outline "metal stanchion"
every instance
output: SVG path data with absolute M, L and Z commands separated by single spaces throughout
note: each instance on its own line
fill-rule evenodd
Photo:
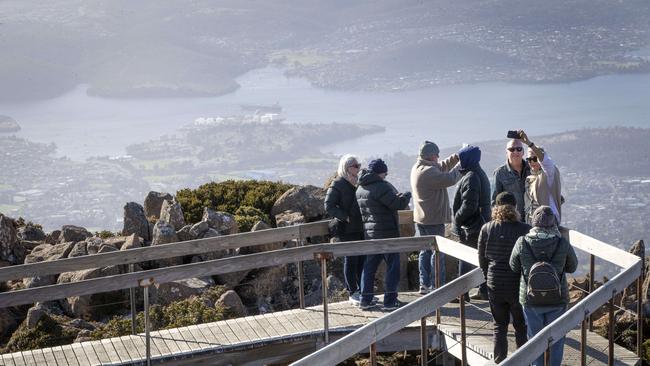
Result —
M 426 317 L 422 317 L 424 318 L 421 318 L 421 325 L 420 323 L 421 329 L 420 335 L 421 337 L 421 366 L 426 366 L 428 362 L 428 351 L 427 330 Z
M 439 289 L 441 285 L 440 277 L 441 275 L 440 268 L 441 270 L 441 264 L 440 253 L 436 243 L 436 248 L 434 249 L 435 259 L 434 265 L 435 267 L 435 285 L 436 289 Z M 441 312 L 440 308 L 436 308 L 436 325 L 439 325 L 441 321 Z
M 145 336 L 146 358 L 146 362 L 147 366 L 151 366 L 151 347 L 150 332 L 149 309 L 149 288 L 153 283 L 153 278 L 148 279 L 140 281 L 140 286 L 143 287 L 144 305 L 144 318 Z
M 321 265 L 322 292 L 323 300 L 324 327 L 324 343 L 327 344 L 329 343 L 329 335 L 328 306 L 327 295 L 328 291 L 327 280 L 327 260 L 331 260 L 333 257 L 333 253 L 329 252 L 322 252 L 320 253 L 314 253 L 314 259 L 320 261 Z
M 377 366 L 377 362 L 376 345 L 377 344 L 373 343 L 370 346 L 370 365 L 373 366 Z
M 595 290 L 594 275 L 595 277 L 595 257 L 592 253 L 590 256 L 589 283 L 589 292 L 590 294 L 594 292 Z M 589 331 L 593 331 L 593 314 L 590 314 L 589 319 Z
M 581 366 L 586 366 L 586 357 L 587 337 L 587 333 L 589 320 L 589 314 L 585 312 L 585 317 L 581 323 L 581 343 L 580 347 L 581 357 Z
M 460 311 L 461 333 L 461 362 L 462 366 L 468 366 L 467 359 L 467 355 L 466 348 L 467 344 L 466 333 L 466 328 L 465 305 L 465 301 L 464 294 L 461 294 L 459 304 L 460 302 Z
M 137 334 L 137 319 L 136 296 L 136 288 L 130 288 L 129 290 L 130 304 L 131 313 L 132 329 L 132 333 L 133 335 Z M 129 267 L 129 272 L 132 273 L 134 272 L 134 264 L 130 264 Z
M 614 305 L 614 297 L 616 293 L 615 290 L 612 292 L 612 296 L 609 301 L 609 305 L 608 328 L 608 342 L 609 340 L 608 349 L 608 366 L 613 366 L 614 364 Z
M 300 261 L 297 264 L 298 273 L 299 289 L 299 298 L 300 308 L 303 309 L 305 308 L 305 304 L 304 283 L 304 274 L 303 263 L 304 262 Z M 300 246 L 300 247 L 304 246 L 304 243 L 302 239 L 298 239 L 297 241 L 296 239 L 296 247 Z
M 547 366 L 551 366 L 551 353 L 552 355 L 551 348 L 553 339 L 549 337 L 546 351 L 544 353 L 544 365 Z

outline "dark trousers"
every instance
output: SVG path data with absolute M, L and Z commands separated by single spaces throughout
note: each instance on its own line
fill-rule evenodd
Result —
M 361 290 L 361 277 L 366 256 L 362 255 L 360 256 L 350 256 L 344 257 L 343 272 L 346 287 L 350 295 Z M 354 233 L 346 234 L 342 241 L 356 241 L 364 239 L 363 233 Z
M 382 260 L 386 261 L 386 269 L 384 287 L 384 305 L 393 305 L 397 300 L 397 289 L 399 281 L 400 269 L 400 260 L 399 253 L 386 253 L 384 254 L 367 255 L 362 275 L 361 300 L 361 305 L 370 304 L 374 295 L 374 283 L 376 271 Z
M 459 236 L 459 241 L 463 244 L 471 247 L 477 250 L 479 232 L 466 235 L 465 236 L 462 232 Z M 477 267 L 469 263 L 459 260 L 459 276 L 460 276 L 469 272 Z M 479 291 L 483 294 L 487 294 L 488 292 L 487 286 L 485 282 L 479 285 Z
M 489 302 L 494 321 L 493 330 L 494 352 L 494 362 L 499 363 L 507 357 L 508 353 L 508 347 L 507 334 L 511 315 L 515 331 L 515 338 L 517 347 L 521 347 L 527 340 L 527 328 L 523 309 L 518 299 L 518 293 L 514 293 L 506 296 L 502 293 L 496 293 L 488 289 Z

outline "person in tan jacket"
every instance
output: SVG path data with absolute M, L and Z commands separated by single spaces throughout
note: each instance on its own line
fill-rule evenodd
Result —
M 413 194 L 414 220 L 419 235 L 439 235 L 444 236 L 445 224 L 451 222 L 452 214 L 450 206 L 447 188 L 454 185 L 461 177 L 458 164 L 459 160 L 458 154 L 454 154 L 439 162 L 439 148 L 434 142 L 426 141 L 421 145 L 419 156 L 411 171 L 410 180 Z M 432 290 L 435 285 L 435 271 L 433 271 L 435 258 L 431 250 L 424 250 L 419 253 L 420 293 L 425 294 Z M 445 283 L 445 255 L 441 252 L 440 259 L 440 285 Z

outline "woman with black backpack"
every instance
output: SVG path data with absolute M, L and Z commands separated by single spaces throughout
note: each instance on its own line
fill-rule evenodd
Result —
M 569 300 L 566 273 L 573 273 L 577 268 L 577 259 L 574 249 L 566 239 L 562 237 L 558 229 L 556 218 L 550 206 L 540 206 L 533 212 L 531 222 L 533 227 L 526 235 L 519 237 L 510 257 L 510 266 L 513 271 L 521 274 L 519 300 L 523 307 L 527 325 L 529 340 L 545 327 L 561 316 L 566 311 Z M 565 336 L 553 343 L 550 349 L 550 364 L 560 366 L 562 360 Z M 542 355 L 531 364 L 537 366 L 544 366 L 544 355 Z

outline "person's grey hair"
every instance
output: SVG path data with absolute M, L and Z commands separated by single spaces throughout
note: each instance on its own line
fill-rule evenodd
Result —
M 347 168 L 356 163 L 359 164 L 359 159 L 355 156 L 350 154 L 346 154 L 341 157 L 339 163 L 337 171 L 337 176 L 340 177 L 348 178 Z

